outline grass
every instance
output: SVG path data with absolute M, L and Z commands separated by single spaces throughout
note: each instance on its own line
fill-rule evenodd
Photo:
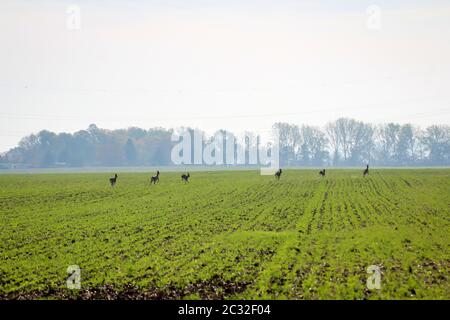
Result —
M 330 170 L 322 180 L 314 170 L 286 170 L 279 182 L 271 176 L 260 176 L 258 171 L 216 171 L 191 173 L 191 183 L 181 183 L 180 173 L 162 173 L 158 185 L 148 186 L 150 174 L 120 172 L 116 187 L 111 188 L 108 183 L 109 174 L 100 173 L 78 174 L 0 175 L 0 298 L 12 299 L 67 298 L 100 299 L 119 298 L 155 299 L 388 299 L 450 299 L 450 169 L 383 170 L 372 170 L 369 177 L 363 178 L 360 170 Z M 67 269 L 68 265 L 79 265 L 81 269 L 81 290 L 66 289 Z M 381 266 L 381 290 L 369 290 L 366 286 L 369 265 Z

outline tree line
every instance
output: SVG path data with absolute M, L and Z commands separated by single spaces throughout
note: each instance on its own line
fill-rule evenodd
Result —
M 280 166 L 322 167 L 327 166 L 359 166 L 369 163 L 376 166 L 450 166 L 450 125 L 432 125 L 424 129 L 408 124 L 391 123 L 376 125 L 347 118 L 340 118 L 321 127 L 276 122 L 272 127 L 279 135 Z M 171 151 L 176 142 L 170 138 L 177 129 L 152 128 L 147 130 L 135 127 L 113 130 L 102 129 L 93 124 L 85 130 L 81 130 L 72 134 L 66 133 L 57 134 L 46 130 L 27 136 L 20 140 L 18 146 L 0 155 L 1 168 L 22 167 L 72 167 L 95 166 L 172 166 Z M 224 129 L 218 133 L 225 133 Z
M 368 163 L 378 166 L 448 166 L 450 162 L 450 125 L 432 125 L 424 129 L 418 127 L 411 124 L 402 125 L 394 123 L 375 125 L 347 118 L 341 118 L 327 124 L 322 128 L 304 125 L 300 126 L 284 123 L 277 123 L 273 126 L 280 132 L 280 157 L 282 165 L 295 166 L 360 166 Z

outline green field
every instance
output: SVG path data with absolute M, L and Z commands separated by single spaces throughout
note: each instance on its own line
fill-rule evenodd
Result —
M 149 174 L 120 172 L 116 187 L 110 188 L 108 180 L 111 174 L 32 174 L 0 175 L 0 298 L 14 299 L 59 298 L 222 299 L 450 299 L 450 169 L 396 170 L 372 170 L 369 177 L 363 178 L 360 170 L 329 170 L 325 179 L 320 178 L 316 170 L 286 170 L 279 182 L 272 176 L 261 176 L 258 171 L 216 171 L 191 173 L 191 183 L 181 183 L 180 172 L 161 173 L 159 185 L 148 186 Z M 81 267 L 81 290 L 66 289 L 67 268 L 70 264 Z M 369 265 L 381 266 L 381 290 L 369 290 L 366 286 Z

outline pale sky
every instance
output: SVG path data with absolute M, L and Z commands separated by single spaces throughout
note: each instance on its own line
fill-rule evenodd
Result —
M 45 129 L 57 132 L 74 132 L 94 123 L 103 128 L 111 129 L 135 126 L 144 128 L 188 126 L 201 128 L 211 133 L 217 129 L 268 131 L 274 122 L 283 121 L 299 124 L 321 125 L 342 116 L 378 123 L 386 122 L 413 123 L 424 127 L 431 124 L 450 124 L 450 1 L 380 1 L 348 0 L 340 7 L 336 1 L 248 0 L 217 1 L 187 0 L 156 1 L 132 0 L 125 1 L 0 0 L 0 152 L 16 146 L 21 137 Z M 74 13 L 67 9 L 74 4 L 80 9 L 80 29 L 73 29 Z M 380 10 L 379 24 L 372 10 L 366 11 L 370 5 L 376 5 Z

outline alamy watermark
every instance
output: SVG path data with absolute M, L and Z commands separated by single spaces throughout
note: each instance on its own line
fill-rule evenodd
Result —
M 367 7 L 366 12 L 367 16 L 366 21 L 366 27 L 370 30 L 381 30 L 382 25 L 381 16 L 381 9 L 379 6 L 375 5 L 371 5 Z
M 81 270 L 79 266 L 77 265 L 69 265 L 67 269 L 67 274 L 69 275 L 66 281 L 66 285 L 68 289 L 81 289 Z
M 379 266 L 377 265 L 370 265 L 367 269 L 367 273 L 371 275 L 367 278 L 366 286 L 367 284 L 367 289 L 372 290 L 380 290 L 381 288 L 381 271 Z
M 66 28 L 69 30 L 80 30 L 81 28 L 81 10 L 79 6 L 77 5 L 71 5 L 66 8 L 67 19 L 66 17 Z
M 198 130 L 188 129 L 184 129 L 180 132 L 172 133 L 171 140 L 176 143 L 172 149 L 171 154 L 171 161 L 176 165 L 202 165 L 215 166 L 230 165 L 234 166 L 245 165 L 253 165 L 260 166 L 260 171 L 262 175 L 273 175 L 279 168 L 279 141 L 277 132 L 272 133 L 271 138 L 265 139 L 258 135 L 248 134 L 244 134 L 236 136 L 228 131 L 219 131 L 212 137 L 206 140 L 204 133 Z

